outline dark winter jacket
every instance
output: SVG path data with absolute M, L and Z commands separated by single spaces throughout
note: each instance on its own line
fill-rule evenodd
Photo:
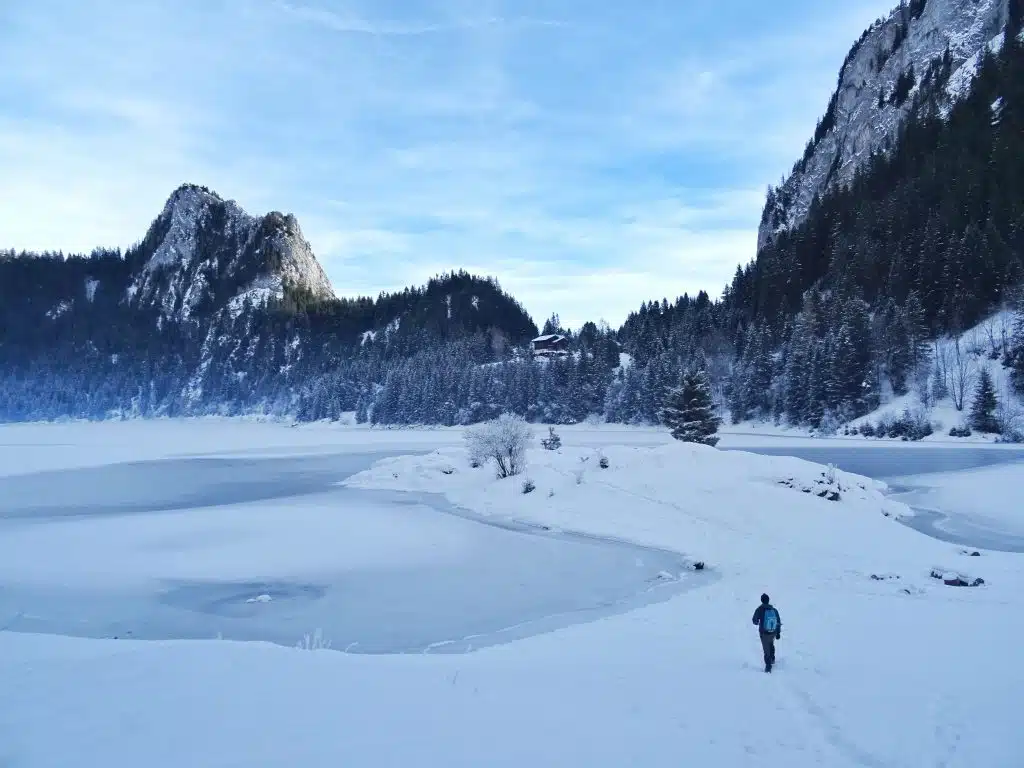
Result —
M 774 633 L 778 639 L 781 635 L 781 630 L 782 624 L 781 619 L 781 615 L 778 610 L 769 604 L 763 604 L 758 606 L 753 615 L 752 623 L 760 629 L 763 621 L 765 610 L 770 607 L 773 608 L 778 616 L 778 627 L 776 632 Z

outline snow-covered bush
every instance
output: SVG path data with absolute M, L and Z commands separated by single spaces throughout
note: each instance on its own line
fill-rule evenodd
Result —
M 532 480 L 528 479 L 523 482 L 522 488 L 522 493 L 525 495 L 533 492 L 536 488 L 535 484 Z
M 1024 409 L 1007 391 L 998 401 L 996 417 L 1002 440 L 1006 442 L 1020 443 L 1024 441 Z
M 610 464 L 607 456 L 601 455 L 599 460 L 599 464 L 600 468 L 604 469 L 608 469 Z
M 504 478 L 520 474 L 526 466 L 526 451 L 533 437 L 532 429 L 522 417 L 504 414 L 496 420 L 479 424 L 466 430 L 465 437 L 471 464 L 475 461 L 481 465 L 490 460 L 495 461 L 497 477 Z
M 970 427 L 963 426 L 957 427 L 955 426 L 949 430 L 949 437 L 965 438 L 973 436 Z
M 934 427 L 928 418 L 926 409 L 905 409 L 900 416 L 882 416 L 876 424 L 865 422 L 859 429 L 860 434 L 866 437 L 893 438 L 898 438 L 909 441 L 918 441 L 933 434 Z
M 837 412 L 832 409 L 826 409 L 820 421 L 818 432 L 823 435 L 829 435 L 836 434 L 842 424 L 845 420 Z

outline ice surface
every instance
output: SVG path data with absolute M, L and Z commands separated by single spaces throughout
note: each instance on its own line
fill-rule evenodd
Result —
M 968 471 L 945 473 L 930 473 L 902 478 L 899 483 L 899 499 L 922 511 L 913 524 L 917 529 L 942 539 L 972 547 L 1024 553 L 1024 507 L 1021 500 L 1024 489 L 1024 453 L 1020 453 L 1015 462 L 990 464 Z
M 818 441 L 819 446 L 759 447 L 749 449 L 764 455 L 794 456 L 821 464 L 833 464 L 842 470 L 880 480 L 889 481 L 899 478 L 903 485 L 904 479 L 912 476 L 937 473 L 958 478 L 961 471 L 998 466 L 1001 471 L 1018 474 L 1024 482 L 1024 469 L 1018 463 L 1024 459 L 1024 447 L 1008 446 L 1005 450 L 971 447 L 937 447 L 932 450 L 922 450 L 916 446 L 894 447 L 892 443 L 879 445 L 870 451 L 857 446 L 845 445 L 840 441 Z M 821 447 L 822 442 L 832 443 Z
M 681 575 L 688 568 L 677 555 L 626 545 L 482 524 L 454 514 L 441 499 L 346 489 L 337 483 L 371 464 L 380 453 L 265 458 L 171 458 L 0 477 L 0 615 L 9 630 L 67 634 L 91 637 L 257 639 L 291 646 L 316 627 L 337 647 L 374 653 L 471 649 L 670 597 L 686 586 Z

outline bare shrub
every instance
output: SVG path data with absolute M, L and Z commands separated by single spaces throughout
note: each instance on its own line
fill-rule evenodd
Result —
M 331 647 L 331 641 L 325 638 L 322 629 L 318 628 L 313 633 L 304 635 L 302 639 L 296 644 L 296 648 L 303 650 L 315 651 L 316 650 L 329 650 Z
M 1004 439 L 1010 442 L 1024 442 L 1024 406 L 1017 402 L 1008 390 L 1004 389 L 998 400 L 996 411 L 996 418 L 1000 433 Z
M 503 478 L 518 475 L 526 468 L 526 451 L 533 438 L 533 431 L 524 419 L 518 416 L 504 414 L 496 420 L 476 425 L 466 430 L 465 438 L 471 463 L 476 461 L 482 464 L 490 460 L 495 462 L 497 478 Z
M 958 411 L 963 411 L 967 398 L 973 391 L 977 380 L 978 368 L 975 356 L 968 351 L 958 338 L 936 343 L 937 374 L 944 378 L 944 386 Z

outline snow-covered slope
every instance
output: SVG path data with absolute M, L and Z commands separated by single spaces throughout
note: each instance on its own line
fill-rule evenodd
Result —
M 780 232 L 802 223 L 815 197 L 848 182 L 873 153 L 891 149 L 901 127 L 913 110 L 915 94 L 923 87 L 933 93 L 940 110 L 947 109 L 950 101 L 966 94 L 978 66 L 979 54 L 986 46 L 998 46 L 1006 22 L 1008 0 L 913 0 L 903 3 L 884 20 L 875 23 L 852 48 L 840 72 L 838 86 L 809 151 L 782 186 L 769 192 L 759 232 L 759 249 Z M 950 58 L 949 74 L 943 77 L 940 64 L 947 51 Z
M 879 407 L 838 427 L 835 433 L 754 421 L 723 425 L 722 431 L 727 445 L 760 445 L 763 438 L 771 442 L 779 438 L 832 437 L 847 438 L 864 442 L 861 431 L 866 424 L 875 427 L 909 417 L 914 421 L 928 422 L 934 431 L 922 442 L 939 444 L 992 443 L 998 440 L 1011 441 L 1024 434 L 1024 402 L 1011 383 L 1011 371 L 1004 363 L 1012 344 L 1016 313 L 1004 308 L 957 336 L 937 338 L 929 347 L 929 374 L 914 383 L 906 394 L 895 396 L 890 389 L 882 394 Z M 971 408 L 982 371 L 987 371 L 993 383 L 998 405 L 996 415 L 1007 433 L 1003 435 L 974 433 L 969 437 L 950 436 L 950 429 L 968 427 Z
M 156 306 L 167 319 L 188 320 L 198 311 L 215 311 L 226 306 L 241 306 L 247 299 L 258 306 L 270 298 L 282 296 L 285 285 L 309 292 L 317 298 L 335 298 L 330 282 L 304 237 L 294 216 L 273 212 L 261 218 L 250 216 L 233 201 L 226 201 L 213 192 L 195 185 L 184 185 L 172 193 L 159 217 L 153 223 L 143 242 L 143 263 L 127 289 L 128 299 L 137 306 Z
M 1011 439 L 1016 435 L 1024 435 L 1024 404 L 1012 385 L 1010 371 L 1003 362 L 1010 349 L 1016 316 L 1012 310 L 1003 309 L 956 337 L 943 337 L 934 342 L 931 349 L 932 372 L 923 385 L 929 391 L 923 392 L 913 389 L 905 395 L 889 399 L 874 411 L 851 422 L 851 430 L 865 423 L 876 424 L 882 419 L 898 417 L 906 411 L 917 412 L 931 423 L 936 433 L 924 440 L 945 442 L 950 440 L 949 429 L 969 426 L 969 415 L 982 372 L 986 371 L 992 380 L 998 404 L 997 417 L 1008 433 L 1002 439 Z M 997 439 L 996 435 L 975 433 L 969 438 L 954 438 L 958 442 L 991 442 Z

